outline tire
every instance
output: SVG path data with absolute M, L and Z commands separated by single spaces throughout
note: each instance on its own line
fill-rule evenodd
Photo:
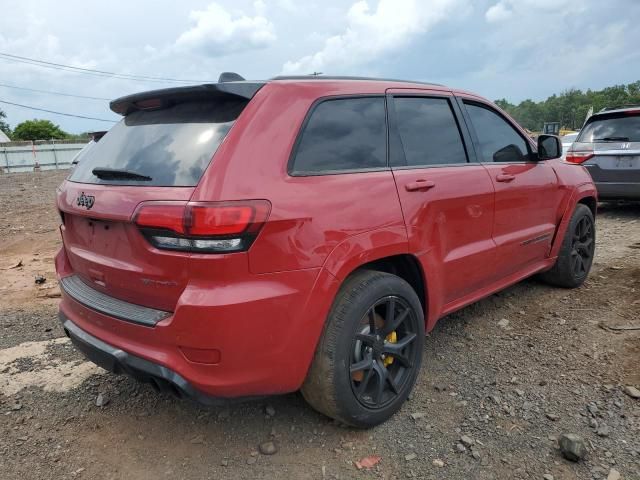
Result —
M 424 328 L 424 318 L 420 301 L 412 287 L 401 278 L 391 274 L 367 270 L 354 272 L 343 284 L 334 301 L 316 350 L 315 355 L 301 391 L 306 401 L 317 411 L 346 424 L 360 428 L 368 428 L 382 423 L 399 410 L 414 386 L 421 364 L 425 333 Z
M 594 258 L 596 235 L 594 217 L 590 209 L 585 204 L 578 204 L 575 209 L 568 225 L 555 265 L 549 270 L 539 275 L 540 279 L 549 284 L 565 288 L 576 288 L 583 284 L 589 273 Z M 577 262 L 581 262 L 581 266 L 576 266 Z

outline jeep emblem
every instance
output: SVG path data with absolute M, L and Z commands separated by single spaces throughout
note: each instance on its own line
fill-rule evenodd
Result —
M 76 202 L 78 206 L 82 207 L 86 207 L 87 210 L 92 208 L 92 205 L 93 207 L 95 201 L 95 197 L 91 195 L 86 195 L 83 191 L 78 197 Z

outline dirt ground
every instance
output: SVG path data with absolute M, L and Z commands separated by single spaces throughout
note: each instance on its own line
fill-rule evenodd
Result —
M 584 287 L 574 290 L 554 289 L 530 279 L 441 320 L 425 343 L 423 370 L 410 400 L 392 420 L 368 432 L 343 427 L 312 411 L 297 394 L 219 408 L 206 407 L 158 394 L 126 377 L 109 375 L 84 360 L 67 341 L 55 315 L 59 292 L 55 282 L 53 258 L 60 245 L 57 214 L 53 204 L 55 189 L 65 176 L 64 171 L 0 176 L 0 478 L 8 480 L 84 478 L 107 479 L 303 478 L 548 479 L 640 479 L 640 401 L 622 391 L 627 384 L 640 388 L 640 331 L 615 329 L 640 325 L 640 205 L 601 205 L 598 220 L 597 259 Z M 561 458 L 556 439 L 565 432 L 583 436 L 588 452 L 585 459 L 575 464 Z M 358 470 L 354 462 L 375 454 L 382 458 L 374 468 Z M 258 453 L 259 444 L 272 440 L 278 449 L 274 456 Z M 460 443 L 463 435 L 471 438 L 472 445 Z M 44 283 L 35 285 L 36 275 L 45 277 Z

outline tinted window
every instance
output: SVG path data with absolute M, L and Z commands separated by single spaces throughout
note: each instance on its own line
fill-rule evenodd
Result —
M 213 155 L 246 104 L 238 101 L 226 102 L 218 101 L 180 103 L 164 109 L 130 113 L 96 143 L 78 156 L 78 165 L 69 177 L 71 181 L 84 183 L 150 186 L 196 186 Z M 152 178 L 148 181 L 117 178 L 99 178 L 91 172 L 96 168 L 103 168 L 129 171 Z
M 628 142 L 640 142 L 640 115 L 631 116 L 627 114 L 616 114 L 609 116 L 604 116 L 592 117 L 591 121 L 585 126 L 580 135 L 579 142 L 609 142 L 613 141 Z
M 405 154 L 406 165 L 415 166 L 460 163 L 466 163 L 466 156 L 460 132 L 448 99 L 424 98 L 394 98 L 398 129 Z
M 293 167 L 295 172 L 304 173 L 322 172 L 340 170 L 378 168 L 386 166 L 386 132 L 384 98 L 380 97 L 329 100 L 321 103 L 313 110 L 299 141 Z
M 477 135 L 480 146 L 480 156 L 483 162 L 513 162 L 526 161 L 528 158 L 528 148 L 526 142 L 514 128 L 498 114 L 486 108 L 467 103 L 466 107 Z

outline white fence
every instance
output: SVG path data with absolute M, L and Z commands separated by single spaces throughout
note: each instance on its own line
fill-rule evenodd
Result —
M 74 157 L 86 144 L 86 142 L 66 140 L 50 140 L 52 141 L 18 142 L 0 143 L 0 171 L 4 173 L 25 172 L 32 171 L 37 167 L 43 170 L 58 169 L 65 169 L 69 168 Z

